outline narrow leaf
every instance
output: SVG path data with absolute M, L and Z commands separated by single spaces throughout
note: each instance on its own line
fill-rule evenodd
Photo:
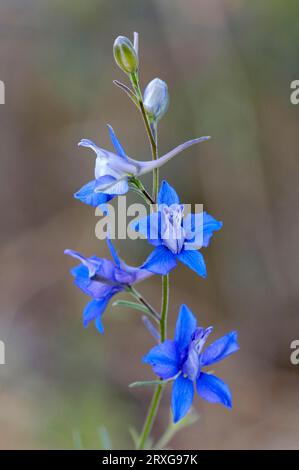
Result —
M 150 311 L 145 306 L 138 303 L 124 300 L 117 300 L 119 301 L 115 301 L 112 305 L 114 307 L 124 307 L 133 309 L 138 310 L 144 313 L 148 313 Z
M 132 388 L 145 386 L 158 385 L 164 385 L 169 382 L 173 380 L 173 379 L 169 380 L 163 380 L 165 381 L 160 380 L 142 381 L 132 382 L 134 383 L 129 384 L 129 387 Z
M 113 82 L 118 88 L 122 89 L 133 102 L 137 107 L 139 110 L 139 104 L 138 100 L 133 92 L 129 87 L 122 83 L 117 80 L 114 80 Z

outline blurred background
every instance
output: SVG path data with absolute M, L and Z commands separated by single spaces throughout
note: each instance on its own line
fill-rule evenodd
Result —
M 181 303 L 187 303 L 203 326 L 215 325 L 214 339 L 230 330 L 238 329 L 241 351 L 216 367 L 214 371 L 230 385 L 235 403 L 232 411 L 196 399 L 195 406 L 201 418 L 193 427 L 177 435 L 170 445 L 176 449 L 252 449 L 299 448 L 299 366 L 290 365 L 290 341 L 299 338 L 299 278 L 298 274 L 299 202 L 299 174 L 298 141 L 299 108 L 290 103 L 290 81 L 299 78 L 298 1 L 190 0 L 0 0 L 0 79 L 6 84 L 6 104 L 0 106 L 1 264 L 0 338 L 6 344 L 6 365 L 0 367 L 0 448 L 5 449 L 102 448 L 103 429 L 108 431 L 115 449 L 133 448 L 128 427 L 140 430 L 153 389 L 128 389 L 129 382 L 154 378 L 149 367 L 141 363 L 141 358 L 154 343 L 136 312 L 109 307 L 104 316 L 105 336 L 101 336 L 91 324 L 86 331 L 82 325 L 82 310 L 88 299 L 73 285 L 69 270 L 75 263 L 62 253 L 68 247 L 89 255 L 108 256 L 106 244 L 95 237 L 96 218 L 93 208 L 74 200 L 72 194 L 93 177 L 94 157 L 76 146 L 83 136 L 111 149 L 105 123 L 113 125 L 128 154 L 144 161 L 150 156 L 141 118 L 129 100 L 112 83 L 112 79 L 126 80 L 113 61 L 112 47 L 115 36 L 140 33 L 141 75 L 142 87 L 157 75 L 168 83 L 171 101 L 168 113 L 161 122 L 159 140 L 161 154 L 193 136 L 212 135 L 212 141 L 191 149 L 161 171 L 186 203 L 203 203 L 206 210 L 225 223 L 222 231 L 216 234 L 205 254 L 209 277 L 203 281 L 182 265 L 171 274 L 171 332 Z M 116 241 L 120 255 L 133 265 L 141 264 L 151 249 L 146 242 Z M 139 288 L 159 309 L 160 281 L 154 277 Z M 164 431 L 169 415 L 169 397 L 166 392 L 154 430 L 156 438 Z

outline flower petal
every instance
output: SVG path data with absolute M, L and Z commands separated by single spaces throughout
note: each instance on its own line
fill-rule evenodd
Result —
M 222 226 L 222 222 L 217 220 L 206 212 L 202 212 L 204 213 L 188 214 L 185 218 L 183 224 L 186 234 L 186 239 L 188 240 L 188 244 L 194 244 L 194 248 L 195 247 L 199 248 L 208 246 L 214 231 L 220 230 Z
M 113 259 L 116 266 L 120 267 L 120 259 L 116 250 L 110 238 L 109 234 L 107 234 L 106 241 L 111 255 Z
M 180 309 L 178 317 L 176 324 L 175 335 L 175 340 L 180 351 L 181 352 L 188 346 L 191 340 L 191 337 L 195 330 L 197 325 L 197 321 L 195 317 L 191 311 L 187 306 L 188 305 L 183 304 Z
M 83 315 L 83 323 L 85 328 L 87 327 L 90 321 L 95 320 L 96 320 L 96 326 L 100 333 L 104 333 L 104 329 L 101 322 L 101 318 L 111 297 L 111 296 L 107 295 L 104 299 L 100 300 L 93 300 L 87 304 L 87 305 L 84 310 Z
M 121 157 L 125 159 L 127 159 L 127 156 L 115 133 L 111 125 L 108 125 L 108 129 L 110 137 L 110 138 L 115 149 L 117 154 Z
M 170 206 L 173 204 L 178 204 L 180 203 L 179 198 L 175 190 L 164 180 L 161 185 L 160 188 L 158 196 L 158 204 L 166 204 L 164 205 Z
M 161 212 L 156 212 L 144 217 L 132 221 L 130 225 L 132 229 L 141 234 L 145 236 L 150 244 L 157 246 L 161 244 L 161 240 L 160 236 L 161 230 Z
M 75 285 L 83 291 L 87 295 L 97 300 L 100 300 L 104 298 L 108 295 L 113 293 L 117 293 L 120 289 L 117 288 L 103 282 L 95 281 L 91 280 L 88 278 L 76 277 L 74 281 Z
M 88 269 L 89 277 L 93 277 L 96 273 L 100 266 L 102 262 L 102 260 L 98 258 L 95 257 L 87 258 L 75 251 L 70 249 L 66 249 L 65 251 L 64 249 L 64 254 L 68 255 L 79 260 Z
M 96 181 L 95 190 L 96 192 L 100 192 L 109 195 L 122 195 L 127 193 L 129 189 L 128 181 L 127 178 L 118 179 L 110 175 L 100 176 Z
M 205 262 L 203 256 L 200 252 L 193 249 L 191 250 L 187 250 L 183 249 L 177 256 L 178 259 L 188 267 L 194 271 L 199 275 L 205 278 L 207 275 L 206 267 Z
M 89 148 L 91 149 L 97 154 L 100 149 L 94 142 L 89 139 L 82 139 L 78 144 L 78 146 Z
M 212 403 L 220 403 L 229 408 L 233 407 L 232 406 L 232 400 L 231 393 L 229 388 L 222 380 L 215 376 L 211 374 L 201 373 L 197 380 L 196 385 L 197 391 L 200 396 L 206 400 Z
M 207 366 L 219 361 L 225 358 L 239 349 L 239 346 L 237 340 L 237 331 L 231 331 L 231 332 L 212 343 L 201 355 L 201 363 L 203 366 Z
M 193 382 L 186 378 L 181 375 L 174 381 L 172 389 L 172 399 L 171 403 L 174 423 L 176 423 L 180 420 L 186 415 L 190 408 L 192 404 L 194 396 L 194 387 Z
M 113 196 L 99 192 L 95 192 L 96 182 L 96 180 L 92 180 L 86 184 L 78 191 L 74 194 L 74 197 L 84 203 L 91 206 L 96 207 L 100 204 L 105 203 L 112 199 Z
M 149 256 L 145 262 L 141 267 L 145 269 L 159 275 L 165 275 L 169 273 L 176 265 L 176 260 L 174 255 L 164 246 L 161 245 L 156 247 L 152 253 Z
M 172 340 L 167 340 L 151 349 L 147 355 L 143 358 L 143 362 L 151 365 L 156 375 L 163 379 L 167 379 L 173 377 L 178 373 L 179 369 L 179 356 L 177 348 L 175 342 Z

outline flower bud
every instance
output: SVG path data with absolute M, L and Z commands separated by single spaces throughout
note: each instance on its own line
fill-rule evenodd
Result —
M 138 68 L 138 59 L 137 54 L 131 41 L 127 38 L 123 36 L 118 36 L 115 41 L 113 48 L 114 57 L 117 64 L 125 73 L 130 74 L 135 73 Z
M 144 106 L 147 112 L 149 117 L 152 121 L 156 121 L 160 120 L 167 110 L 169 103 L 169 97 L 167 84 L 159 78 L 155 78 L 148 84 L 145 90 L 144 95 Z

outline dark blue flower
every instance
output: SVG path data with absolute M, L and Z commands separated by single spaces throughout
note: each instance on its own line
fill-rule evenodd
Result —
M 210 373 L 203 372 L 202 368 L 213 364 L 225 358 L 239 349 L 237 341 L 237 333 L 233 331 L 222 337 L 210 345 L 203 351 L 205 343 L 213 327 L 205 328 L 197 327 L 197 320 L 186 305 L 182 305 L 177 320 L 174 340 L 167 340 L 151 349 L 148 354 L 144 357 L 143 361 L 151 365 L 156 375 L 165 380 L 175 378 L 172 389 L 172 409 L 174 422 L 177 422 L 185 416 L 192 404 L 194 396 L 194 384 L 198 394 L 203 398 L 212 403 L 220 403 L 231 409 L 232 404 L 231 392 L 228 387 L 221 379 Z
M 113 261 L 94 256 L 87 258 L 72 250 L 65 250 L 65 254 L 69 255 L 80 260 L 80 264 L 70 271 L 75 278 L 74 282 L 84 293 L 93 299 L 87 305 L 83 313 L 83 321 L 84 327 L 87 327 L 90 321 L 94 321 L 96 326 L 100 333 L 104 332 L 102 321 L 102 316 L 111 298 L 116 294 L 124 290 L 129 286 L 145 279 L 152 275 L 152 273 L 141 268 L 128 266 L 125 262 L 120 259 L 109 238 L 106 238 Z
M 133 228 L 147 237 L 148 241 L 156 247 L 145 262 L 143 266 L 144 268 L 157 274 L 164 275 L 176 266 L 178 260 L 180 261 L 196 272 L 199 276 L 206 277 L 206 268 L 204 259 L 198 248 L 207 247 L 215 230 L 219 230 L 222 226 L 222 222 L 218 221 L 205 212 L 196 214 L 189 214 L 183 219 L 184 205 L 180 204 L 179 198 L 175 190 L 165 181 L 163 181 L 158 196 L 158 211 L 133 223 Z
M 116 136 L 111 126 L 108 126 L 110 137 L 116 152 L 116 154 L 99 147 L 90 140 L 86 139 L 81 140 L 78 145 L 92 149 L 96 153 L 95 175 L 95 179 L 84 185 L 74 196 L 78 199 L 85 203 L 95 207 L 112 199 L 113 197 L 126 194 L 129 189 L 129 178 L 133 176 L 137 177 L 150 172 L 156 168 L 160 167 L 187 148 L 193 145 L 209 139 L 209 137 L 203 137 L 191 140 L 180 145 L 157 160 L 145 161 L 146 162 L 138 161 L 128 157 Z

